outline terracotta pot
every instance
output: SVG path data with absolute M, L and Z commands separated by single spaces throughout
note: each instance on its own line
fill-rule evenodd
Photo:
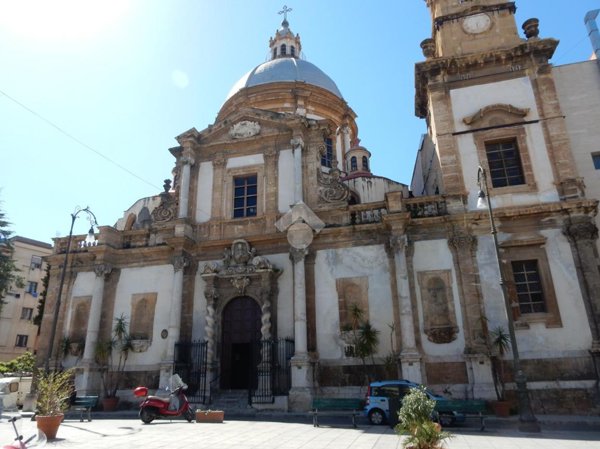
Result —
M 222 423 L 224 419 L 224 411 L 217 410 L 213 411 L 212 410 L 206 411 L 200 410 L 196 412 L 196 423 Z
M 492 404 L 496 416 L 499 417 L 508 417 L 510 414 L 510 402 L 506 401 L 497 401 Z
M 48 440 L 55 439 L 59 427 L 64 417 L 64 414 L 58 414 L 60 415 L 48 416 L 42 415 L 38 415 L 35 417 L 38 429 L 44 432 Z
M 108 398 L 103 398 L 102 400 L 103 410 L 106 411 L 113 411 L 117 410 L 117 407 L 119 402 L 119 398 L 117 397 L 110 397 Z

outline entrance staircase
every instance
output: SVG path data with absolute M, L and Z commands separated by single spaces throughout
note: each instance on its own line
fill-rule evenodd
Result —
M 248 405 L 248 390 L 221 390 L 213 393 L 212 402 L 207 408 L 214 410 L 223 410 L 225 413 L 225 417 L 245 417 L 256 416 L 257 410 Z

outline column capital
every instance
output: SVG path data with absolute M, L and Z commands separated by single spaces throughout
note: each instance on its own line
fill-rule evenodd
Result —
M 477 238 L 465 230 L 455 228 L 450 231 L 447 241 L 448 241 L 448 246 L 452 249 L 459 250 L 463 249 L 472 250 L 476 249 L 477 245 Z
M 294 149 L 300 147 L 298 148 L 302 148 L 305 146 L 303 138 L 300 136 L 294 136 L 290 141 L 290 143 Z
M 181 271 L 182 270 L 189 265 L 190 262 L 188 257 L 184 255 L 178 255 L 172 257 L 171 264 L 173 265 L 175 272 Z
M 408 244 L 408 240 L 406 235 L 390 235 L 387 242 L 386 248 L 394 254 L 403 251 L 407 248 Z
M 218 168 L 219 169 L 224 167 L 226 163 L 227 162 L 225 157 L 223 155 L 217 154 L 212 161 L 213 165 L 214 168 Z
M 291 248 L 290 251 L 290 258 L 293 262 L 294 264 L 296 263 L 303 262 L 307 254 L 308 254 L 308 250 L 304 248 Z
M 195 158 L 193 157 L 193 153 L 190 151 L 186 151 L 180 159 L 180 161 L 182 165 L 186 165 L 193 166 L 195 163 Z
M 98 264 L 94 266 L 94 271 L 97 277 L 105 277 L 109 275 L 112 271 L 112 265 L 107 263 L 101 263 L 103 264 Z
M 567 223 L 563 228 L 563 234 L 567 236 L 571 240 L 575 242 L 583 240 L 594 240 L 598 239 L 598 229 L 594 223 L 587 221 L 589 222 L 571 223 Z

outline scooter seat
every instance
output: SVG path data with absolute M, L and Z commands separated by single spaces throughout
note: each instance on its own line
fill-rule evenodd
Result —
M 149 399 L 162 401 L 163 402 L 167 404 L 170 402 L 170 398 L 166 398 L 157 396 L 148 396 L 147 398 Z

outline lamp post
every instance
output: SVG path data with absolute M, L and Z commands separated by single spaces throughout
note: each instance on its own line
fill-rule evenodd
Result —
M 93 212 L 87 207 L 83 209 L 78 206 L 75 211 L 71 215 L 72 219 L 62 269 L 56 303 L 55 305 L 48 350 L 45 362 L 45 371 L 48 372 L 50 367 L 50 360 L 52 356 L 53 348 L 57 329 L 59 313 L 63 288 L 67 269 L 68 259 L 73 233 L 73 229 L 75 221 L 81 212 L 85 212 L 90 223 L 90 228 L 87 236 L 84 242 L 84 246 L 90 246 L 96 243 L 96 240 L 94 234 L 94 226 L 98 226 L 96 218 Z
M 540 426 L 533 412 L 530 401 L 524 372 L 522 371 L 515 331 L 512 308 L 507 290 L 502 268 L 497 235 L 497 230 L 495 224 L 492 205 L 489 199 L 489 194 L 486 170 L 480 166 L 478 169 L 477 181 L 480 189 L 478 195 L 477 208 L 482 209 L 487 208 L 488 212 L 491 229 L 500 279 L 501 290 L 506 310 L 507 316 L 511 347 L 513 355 L 513 370 L 515 374 L 515 381 L 517 389 L 519 412 L 519 430 L 527 432 L 540 432 Z

